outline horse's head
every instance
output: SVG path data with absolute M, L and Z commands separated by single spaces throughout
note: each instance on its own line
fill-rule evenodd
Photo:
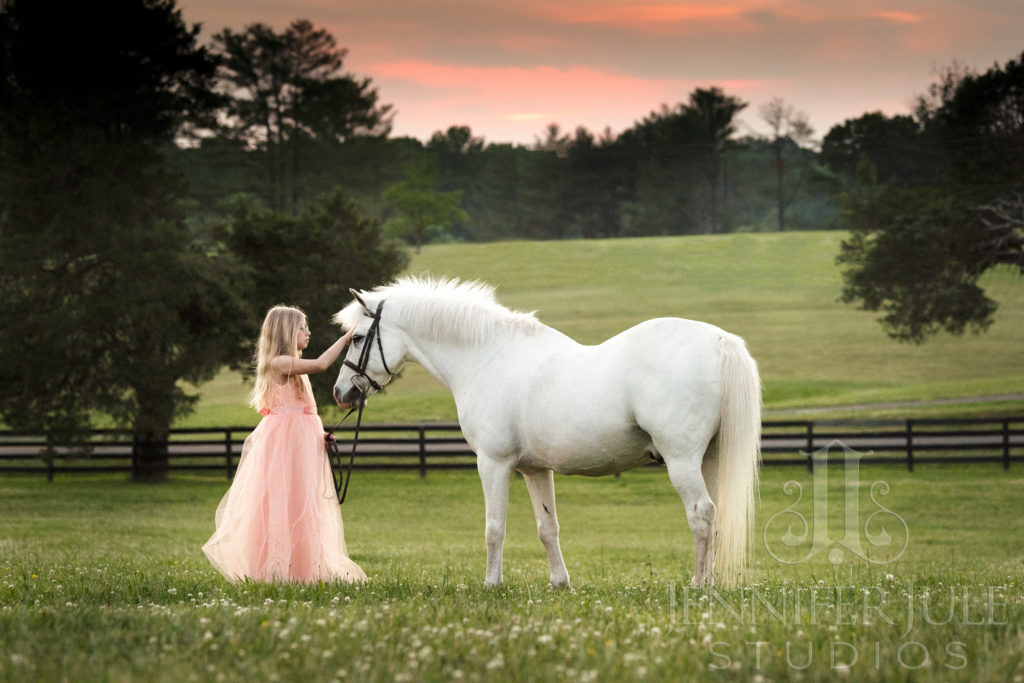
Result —
M 373 292 L 358 292 L 350 290 L 354 298 L 352 302 L 334 316 L 334 322 L 348 330 L 354 330 L 353 337 L 332 393 L 340 407 L 359 406 L 371 395 L 379 390 L 390 381 L 404 363 L 404 349 L 395 328 L 387 324 L 383 297 Z

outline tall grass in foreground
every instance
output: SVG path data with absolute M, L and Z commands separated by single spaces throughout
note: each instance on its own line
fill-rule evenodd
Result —
M 547 569 L 522 481 L 514 481 L 506 542 L 505 586 L 484 590 L 483 502 L 475 473 L 432 473 L 422 481 L 412 474 L 357 473 L 344 512 L 350 550 L 372 578 L 366 585 L 226 584 L 206 562 L 198 548 L 212 530 L 213 511 L 227 484 L 218 479 L 183 478 L 162 486 L 142 486 L 100 477 L 0 480 L 0 681 L 255 680 L 564 680 L 797 679 L 1013 681 L 1024 677 L 1024 550 L 1024 478 L 993 466 L 920 466 L 912 475 L 895 467 L 861 468 L 859 481 L 845 482 L 840 470 L 821 482 L 795 467 L 764 470 L 754 570 L 744 590 L 693 590 L 685 583 L 692 568 L 692 539 L 685 526 L 682 507 L 663 470 L 635 471 L 616 479 L 557 478 L 563 547 L 574 588 L 555 592 L 547 587 Z M 868 563 L 842 548 L 854 536 L 865 549 L 884 529 L 897 542 Z M 783 541 L 800 535 L 799 517 L 823 525 L 828 544 L 795 544 L 787 557 Z M 860 507 L 855 524 L 846 515 L 854 502 Z M 800 483 L 804 496 L 796 499 L 790 480 Z

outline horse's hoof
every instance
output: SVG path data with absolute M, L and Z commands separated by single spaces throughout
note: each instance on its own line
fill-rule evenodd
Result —
M 550 581 L 551 588 L 560 590 L 569 588 L 570 584 L 570 579 L 567 573 L 563 569 L 563 571 L 552 574 Z

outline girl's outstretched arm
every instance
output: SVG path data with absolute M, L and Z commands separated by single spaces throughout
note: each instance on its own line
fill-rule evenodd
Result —
M 326 370 L 337 361 L 343 350 L 350 341 L 354 332 L 354 328 L 342 336 L 316 359 L 297 358 L 286 355 L 281 355 L 272 359 L 270 365 L 276 376 L 279 384 L 290 376 L 319 373 Z

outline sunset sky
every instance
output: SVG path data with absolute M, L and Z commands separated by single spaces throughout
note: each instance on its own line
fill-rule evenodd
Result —
M 282 30 L 294 18 L 309 18 L 315 26 L 328 29 L 348 52 L 343 68 L 352 74 L 371 77 L 383 102 L 395 105 L 394 134 L 428 140 L 433 132 L 464 124 L 489 142 L 533 143 L 553 121 L 569 132 L 581 125 L 598 134 L 607 127 L 618 134 L 663 104 L 685 102 L 694 88 L 717 86 L 749 103 L 741 118 L 741 133 L 767 133 L 757 108 L 777 96 L 808 116 L 819 140 L 835 124 L 871 111 L 906 115 L 914 96 L 923 93 L 939 71 L 955 62 L 982 71 L 1024 53 L 1024 2 L 1020 0 L 905 0 L 901 2 L 818 0 L 745 0 L 699 3 L 616 0 L 540 1 L 480 0 L 178 0 L 186 21 L 203 24 L 205 39 L 225 26 L 238 30 L 258 21 Z

